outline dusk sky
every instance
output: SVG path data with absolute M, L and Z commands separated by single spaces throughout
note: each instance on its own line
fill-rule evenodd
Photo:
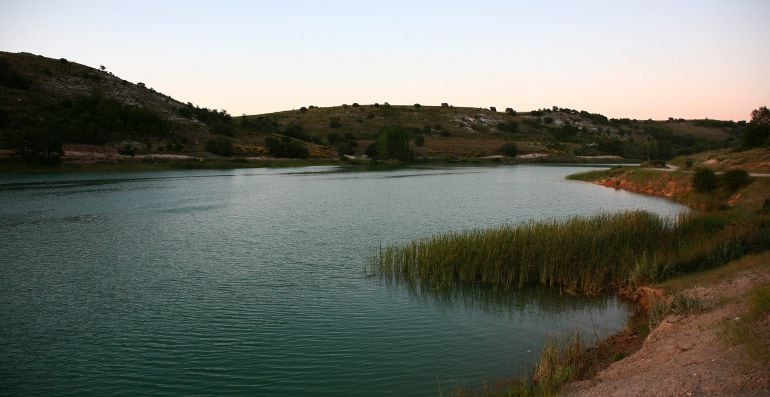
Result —
M 29 52 L 95 66 L 105 65 L 109 71 L 132 82 L 142 82 L 177 99 L 239 115 L 294 109 L 308 105 L 333 106 L 351 102 L 437 105 L 444 101 L 457 106 L 512 108 L 520 111 L 557 105 L 620 117 L 665 119 L 670 116 L 688 118 L 747 119 L 751 110 L 770 102 L 770 1 L 485 1 L 394 1 L 372 2 L 350 1 L 24 1 L 4 0 L 0 3 L 0 51 Z

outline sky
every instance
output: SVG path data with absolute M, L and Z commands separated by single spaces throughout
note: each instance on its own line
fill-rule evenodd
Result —
M 125 80 L 144 83 L 179 100 L 240 115 L 295 109 L 304 106 L 337 106 L 347 102 L 437 105 L 444 102 L 457 106 L 512 108 L 521 112 L 555 105 L 618 117 L 663 119 L 671 117 L 745 120 L 753 109 L 770 104 L 770 0 L 680 1 L 449 1 L 218 1 L 0 0 L 0 51 L 25 52 L 69 60 L 95 67 L 102 65 Z

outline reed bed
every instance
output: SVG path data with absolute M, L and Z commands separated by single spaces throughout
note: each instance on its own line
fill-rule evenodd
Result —
M 687 214 L 675 220 L 660 217 L 645 211 L 631 211 L 619 213 L 572 217 L 566 220 L 553 220 L 503 226 L 491 229 L 448 233 L 381 248 L 369 259 L 368 266 L 370 271 L 390 281 L 406 283 L 415 288 L 434 290 L 454 290 L 459 284 L 498 288 L 522 287 L 535 284 L 560 288 L 569 292 L 594 295 L 612 287 L 625 289 L 642 282 L 656 281 L 676 273 L 708 267 L 735 258 L 745 251 L 745 238 L 752 228 L 729 227 L 728 221 L 710 216 Z

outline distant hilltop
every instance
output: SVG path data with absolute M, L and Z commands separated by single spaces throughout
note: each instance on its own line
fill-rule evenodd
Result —
M 586 158 L 608 156 L 631 159 L 662 159 L 735 145 L 746 122 L 671 119 L 662 121 L 619 119 L 610 119 L 600 114 L 559 107 L 526 111 L 510 109 L 455 107 L 448 103 L 432 106 L 424 104 L 392 105 L 386 102 L 370 104 L 351 103 L 322 108 L 310 105 L 278 113 L 233 117 L 223 110 L 213 110 L 180 101 L 156 91 L 145 83 L 132 83 L 115 76 L 104 68 L 93 68 L 65 59 L 54 59 L 32 54 L 0 52 L 0 155 L 42 159 L 58 157 L 65 153 L 111 153 L 125 156 L 159 154 L 211 157 L 215 156 L 332 158 L 370 154 L 386 130 L 407 140 L 408 150 L 414 158 L 449 159 L 503 156 Z

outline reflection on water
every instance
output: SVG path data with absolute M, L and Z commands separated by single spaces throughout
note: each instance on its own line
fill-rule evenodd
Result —
M 518 314 L 536 315 L 546 319 L 557 317 L 566 313 L 571 313 L 579 311 L 600 313 L 610 311 L 626 311 L 627 305 L 614 295 L 592 297 L 570 294 L 554 288 L 546 288 L 534 286 L 517 289 L 494 288 L 485 286 L 463 284 L 457 283 L 453 288 L 430 288 L 414 283 L 394 281 L 373 276 L 372 279 L 384 285 L 388 288 L 399 289 L 404 288 L 414 301 L 446 308 L 461 307 L 469 311 L 478 311 L 494 315 L 511 316 Z
M 385 284 L 360 272 L 373 247 L 448 232 L 524 222 L 641 208 L 665 215 L 677 214 L 684 208 L 665 201 L 563 179 L 583 168 L 521 167 L 424 167 L 363 172 L 358 168 L 308 167 L 289 169 L 203 170 L 162 172 L 23 175 L 0 175 L 0 394 L 19 395 L 107 394 L 372 395 L 431 395 L 452 385 L 476 384 L 532 367 L 546 334 L 580 329 L 599 336 L 615 332 L 626 323 L 627 309 L 613 297 L 590 299 L 539 289 L 508 291 L 463 287 L 449 294 Z

